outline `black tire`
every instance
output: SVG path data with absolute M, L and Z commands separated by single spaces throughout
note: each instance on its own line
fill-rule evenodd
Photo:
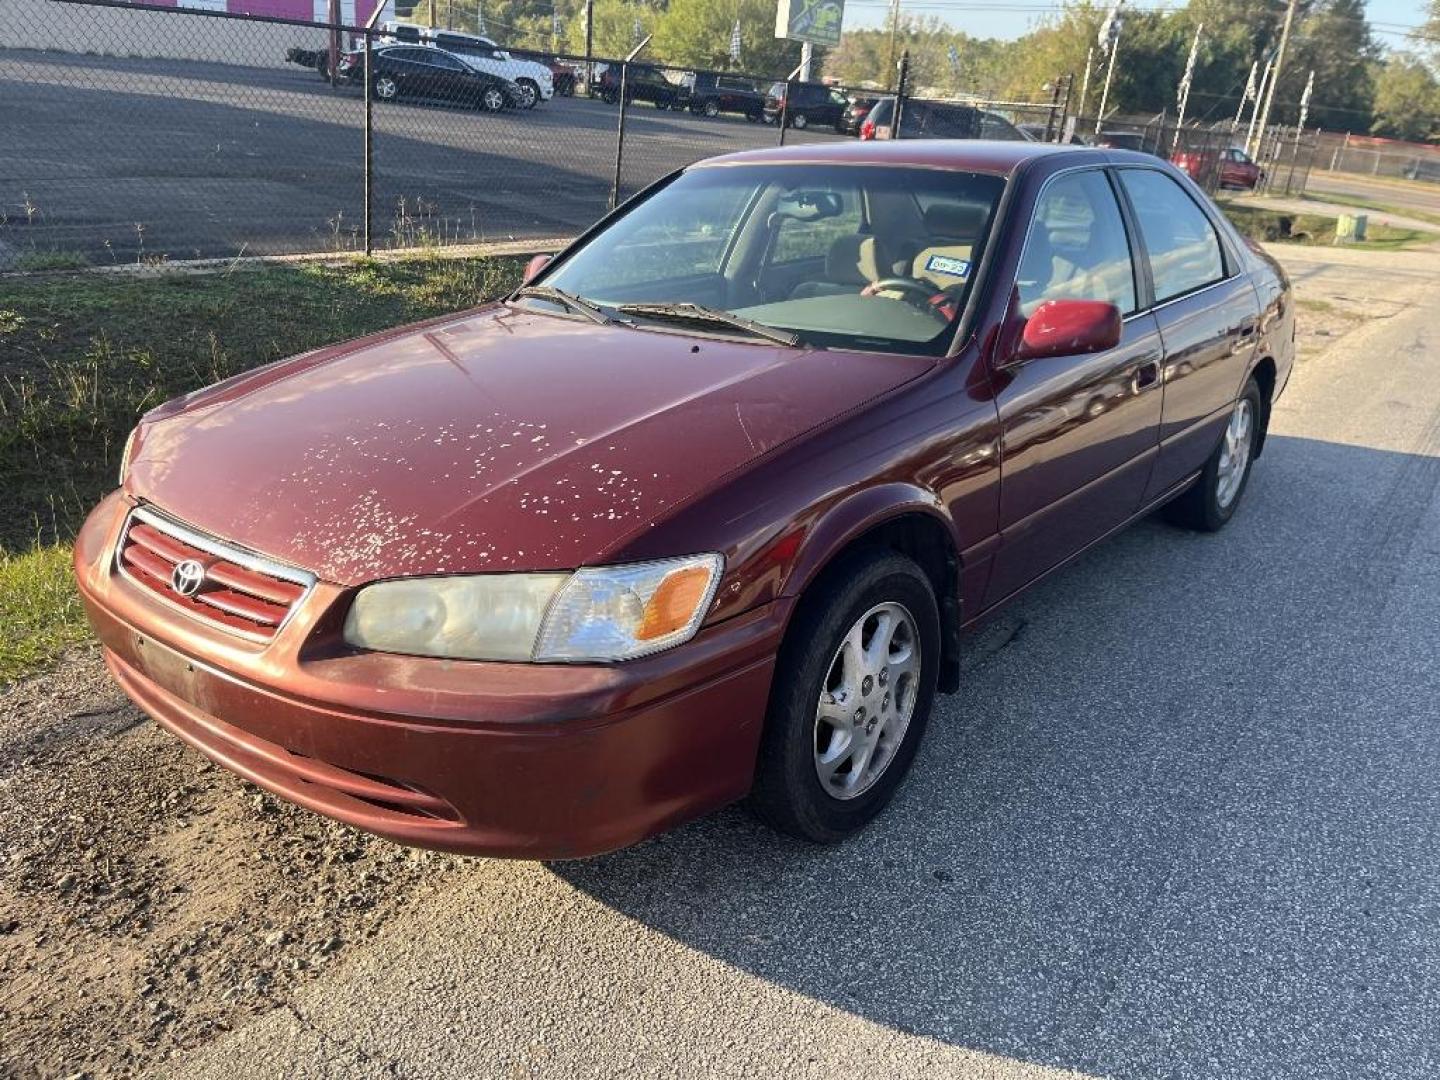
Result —
M 1244 494 L 1260 440 L 1263 421 L 1262 398 L 1256 381 L 1251 377 L 1236 402 L 1235 409 L 1248 408 L 1250 417 L 1246 455 L 1238 485 L 1228 499 L 1223 498 L 1221 488 L 1222 463 L 1227 457 L 1229 421 L 1226 430 L 1194 483 L 1163 508 L 1164 517 L 1174 524 L 1199 531 L 1214 532 L 1222 528 L 1233 516 Z
M 608 105 L 616 105 L 619 101 L 619 96 L 618 91 L 610 90 L 604 90 L 601 94 L 601 100 Z
M 790 120 L 791 126 L 797 130 L 804 130 L 808 125 L 808 117 L 804 112 L 800 112 L 793 115 Z
M 701 108 L 702 114 L 709 119 L 718 116 L 720 110 L 718 103 L 712 99 L 704 102 Z
M 539 86 L 534 80 L 523 78 L 516 81 L 516 85 L 521 89 L 522 97 L 518 104 L 519 107 L 529 109 L 533 108 L 541 102 Z
M 856 832 L 883 810 L 906 775 L 924 734 L 937 685 L 941 649 L 939 616 L 934 589 L 915 561 L 887 550 L 873 549 L 852 554 L 826 572 L 810 591 L 794 619 L 779 656 L 749 804 L 754 813 L 777 830 L 817 843 L 834 843 Z M 911 615 L 918 633 L 920 672 L 913 689 L 914 708 L 900 741 L 868 788 L 851 798 L 839 798 L 824 787 L 816 766 L 817 711 L 841 643 L 854 625 L 877 605 L 898 603 Z
M 480 108 L 487 112 L 498 112 L 503 110 L 507 104 L 506 94 L 498 86 L 488 86 L 481 91 L 479 102 Z

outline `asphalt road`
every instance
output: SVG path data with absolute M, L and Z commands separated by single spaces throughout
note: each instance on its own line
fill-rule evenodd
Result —
M 358 88 L 331 89 L 309 70 L 0 50 L 0 269 L 27 253 L 79 252 L 97 265 L 163 256 L 173 259 L 353 249 L 363 226 L 363 105 Z M 558 98 L 533 110 L 496 113 L 403 102 L 374 108 L 374 236 L 378 245 L 570 237 L 606 212 L 615 169 L 617 109 L 596 101 Z M 710 120 L 637 103 L 629 110 L 621 184 L 624 194 L 698 158 L 776 143 L 779 129 L 728 116 Z M 789 132 L 787 140 L 836 139 L 832 132 Z
M 1432 215 L 1440 214 L 1440 184 L 1379 177 L 1373 178 L 1354 173 L 1330 172 L 1315 168 L 1307 177 L 1305 190 L 1316 195 L 1339 194 L 1363 198 L 1403 211 L 1418 211 Z
M 941 701 L 911 778 L 889 812 L 855 841 L 827 850 L 780 839 L 732 809 L 615 856 L 559 865 L 476 861 L 280 1008 L 176 1063 L 177 1077 L 287 1076 L 768 1076 L 1354 1078 L 1429 1078 L 1440 1072 L 1440 483 L 1440 330 L 1415 301 L 1433 293 L 1440 269 L 1431 252 L 1400 256 L 1301 248 L 1289 259 L 1304 298 L 1391 301 L 1329 350 L 1306 356 L 1276 410 L 1271 436 L 1237 516 L 1221 535 L 1199 536 L 1148 520 L 1090 552 L 970 639 L 963 691 Z

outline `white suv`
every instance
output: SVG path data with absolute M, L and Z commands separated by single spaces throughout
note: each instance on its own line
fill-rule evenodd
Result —
M 385 37 L 437 47 L 454 54 L 475 69 L 500 76 L 514 82 L 519 88 L 522 108 L 533 108 L 538 102 L 550 100 L 554 95 L 553 74 L 547 66 L 530 60 L 516 59 L 490 39 L 485 37 L 413 24 L 387 22 L 380 28 Z

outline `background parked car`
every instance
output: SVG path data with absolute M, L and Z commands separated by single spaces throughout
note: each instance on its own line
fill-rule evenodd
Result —
M 1198 181 L 1209 175 L 1212 169 L 1218 169 L 1218 186 L 1223 189 L 1254 190 L 1264 178 L 1264 171 L 1244 150 L 1232 147 L 1216 152 L 1212 150 L 1181 150 L 1172 155 L 1170 162 Z
M 846 106 L 835 126 L 838 133 L 846 135 L 858 135 L 861 126 L 878 100 L 875 96 L 848 95 Z
M 1149 152 L 1146 142 L 1146 134 L 1141 132 L 1100 131 L 1092 141 L 1092 145 L 1105 149 L 1118 149 L 1131 150 L 1139 152 Z
M 901 131 L 897 134 L 894 130 L 895 101 L 893 97 L 879 99 L 861 126 L 860 136 L 861 140 L 899 138 L 990 139 L 1009 141 L 1028 141 L 1023 133 L 1003 117 L 964 103 L 921 100 L 907 100 L 901 114 Z
M 577 85 L 583 77 L 583 64 L 563 60 L 557 57 L 530 50 L 510 48 L 508 52 L 514 58 L 534 61 L 548 68 L 551 73 L 555 96 L 572 97 Z
M 647 101 L 659 108 L 680 109 L 688 105 L 689 93 L 687 88 L 668 79 L 661 69 L 647 64 L 630 63 L 625 80 L 627 101 Z M 621 80 L 621 65 L 613 64 L 607 66 L 596 82 L 602 100 L 609 104 L 617 104 L 619 100 Z
M 709 72 L 689 73 L 682 77 L 682 83 L 688 91 L 690 110 L 697 114 L 712 117 L 722 112 L 743 114 L 749 121 L 761 120 L 765 108 L 766 96 L 753 80 L 738 76 Z
M 397 44 L 372 50 L 372 91 L 376 99 L 383 102 L 394 101 L 402 97 L 455 103 L 492 112 L 522 104 L 524 95 L 516 84 L 496 75 L 475 68 L 454 54 L 432 46 Z M 357 51 L 342 56 L 336 72 L 345 81 L 359 82 L 364 80 L 364 55 Z
M 553 76 L 550 67 L 532 60 L 515 58 L 490 38 L 411 24 L 386 23 L 382 25 L 383 41 L 388 37 L 401 42 L 413 42 L 442 49 L 460 57 L 472 67 L 514 83 L 520 90 L 522 107 L 530 108 L 542 101 L 548 101 L 554 94 Z
M 838 123 L 849 103 L 845 95 L 831 87 L 820 84 L 775 82 L 767 94 L 764 109 L 764 118 L 767 123 L 775 123 L 782 111 L 786 112 L 788 124 L 798 130 L 813 125 L 833 126 Z M 786 107 L 787 87 L 789 98 L 788 108 Z

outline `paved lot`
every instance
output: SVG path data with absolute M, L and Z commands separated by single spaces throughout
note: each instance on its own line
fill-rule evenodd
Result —
M 81 252 L 94 263 L 129 262 L 145 256 L 185 258 L 353 248 L 363 223 L 363 104 L 355 87 L 333 91 L 311 71 L 0 50 L 0 265 L 28 252 Z M 495 113 L 405 103 L 374 108 L 375 214 L 372 231 L 379 244 L 571 236 L 604 213 L 614 177 L 617 109 L 583 99 L 556 99 L 533 110 Z M 776 143 L 779 129 L 728 117 L 709 120 L 636 103 L 628 115 L 622 187 L 626 193 L 703 156 Z M 833 133 L 790 133 L 796 141 L 836 138 Z
M 1440 277 L 1433 251 L 1395 254 L 1304 248 L 1284 250 L 1303 302 L 1365 313 L 1342 340 L 1310 338 L 1238 517 L 1220 536 L 1196 536 L 1147 520 L 1055 576 L 970 640 L 962 693 L 942 700 L 911 778 L 892 808 L 863 836 L 832 850 L 781 840 L 732 809 L 612 857 L 550 865 L 410 856 L 260 799 L 164 737 L 114 697 L 88 657 L 0 702 L 0 781 L 11 793 L 11 866 L 0 865 L 0 916 L 11 902 L 24 918 L 0 943 L 0 1019 L 28 1045 L 59 1014 L 76 1046 L 71 1064 L 153 1061 L 175 1030 L 165 1075 L 189 1078 L 336 1076 L 1170 1077 L 1419 1080 L 1440 1072 L 1440 540 L 1440 336 L 1425 306 Z M 54 858 L 69 846 L 80 878 L 51 886 Z
M 1271 438 L 1237 518 L 1221 536 L 1194 536 L 1149 520 L 1087 555 L 972 640 L 963 692 L 943 702 L 906 790 L 881 822 L 854 842 L 826 851 L 778 840 L 733 810 L 613 857 L 551 866 L 476 861 L 361 951 L 279 1009 L 182 1061 L 177 1076 L 229 1078 L 238 1066 L 260 1076 L 1018 1076 L 1423 1078 L 1440 1071 L 1440 637 L 1440 336 L 1426 311 L 1380 310 L 1336 348 L 1307 356 L 1276 413 Z M 1310 249 L 1293 266 L 1312 293 L 1430 296 L 1440 271 L 1432 255 L 1332 264 Z

